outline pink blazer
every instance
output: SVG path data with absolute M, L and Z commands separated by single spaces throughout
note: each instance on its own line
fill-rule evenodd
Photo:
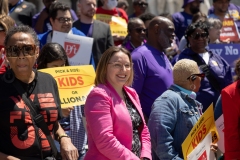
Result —
M 108 83 L 105 85 L 99 85 L 92 90 L 88 96 L 86 101 L 85 108 L 85 113 L 87 124 L 87 130 L 88 142 L 89 150 L 88 150 L 84 160 L 94 160 L 92 159 L 101 160 L 140 160 L 137 156 L 131 152 L 133 131 L 132 130 L 132 122 L 129 113 L 125 104 L 112 86 Z M 140 131 L 141 135 L 140 136 L 142 144 L 141 154 L 141 158 L 144 157 L 152 159 L 151 154 L 151 150 L 150 135 L 144 119 L 138 96 L 134 89 L 125 86 L 124 89 L 130 98 L 140 114 L 142 118 L 143 124 Z

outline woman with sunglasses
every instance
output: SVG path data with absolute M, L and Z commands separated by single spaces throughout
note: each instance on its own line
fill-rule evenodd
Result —
M 87 123 L 88 144 L 89 148 L 84 159 L 87 160 L 151 160 L 151 148 L 149 132 L 144 119 L 138 96 L 134 89 L 128 87 L 132 84 L 133 78 L 133 65 L 130 53 L 124 47 L 111 47 L 103 53 L 96 70 L 95 87 L 90 93 L 87 98 L 84 109 Z
M 6 59 L 10 67 L 0 78 L 0 127 L 0 159 L 10 159 L 18 160 L 22 159 L 27 160 L 41 160 L 47 158 L 52 158 L 53 154 L 50 143 L 46 138 L 45 130 L 40 129 L 35 117 L 32 113 L 34 108 L 38 114 L 43 116 L 46 127 L 49 131 L 61 145 L 61 154 L 63 159 L 68 159 L 77 160 L 78 156 L 78 152 L 71 142 L 71 140 L 65 133 L 58 121 L 61 117 L 61 105 L 56 82 L 51 75 L 36 71 L 33 67 L 39 54 L 39 43 L 36 34 L 33 29 L 27 26 L 18 26 L 10 29 L 7 34 L 4 43 L 6 51 Z
M 199 21 L 192 24 L 187 28 L 185 35 L 187 42 L 187 48 L 181 52 L 178 59 L 183 59 L 185 58 L 193 60 L 197 63 L 201 71 L 205 73 L 206 75 L 201 84 L 201 86 L 197 95 L 197 99 L 203 106 L 203 112 L 208 108 L 211 103 L 215 104 L 219 96 L 222 89 L 228 85 L 232 83 L 231 69 L 228 63 L 220 56 L 206 49 L 209 42 L 209 28 L 206 22 Z
M 159 97 L 157 98 L 153 104 L 151 113 L 148 121 L 148 125 L 151 137 L 152 149 L 152 155 L 154 160 L 159 160 L 164 159 L 168 160 L 172 159 L 181 160 L 183 159 L 182 147 L 181 146 L 183 142 L 199 118 L 202 114 L 202 105 L 196 99 L 196 95 L 201 85 L 201 80 L 204 78 L 205 74 L 200 72 L 197 63 L 192 60 L 186 59 L 182 59 L 175 64 L 173 68 L 173 74 L 174 84 L 166 91 Z M 212 147 L 216 148 L 216 145 L 212 145 Z M 216 149 L 211 149 L 214 151 Z
M 138 18 L 131 18 L 128 23 L 128 34 L 125 39 L 122 45 L 124 47 L 130 52 L 131 52 L 136 48 L 140 46 L 145 43 L 146 43 L 146 29 L 144 24 L 142 20 Z

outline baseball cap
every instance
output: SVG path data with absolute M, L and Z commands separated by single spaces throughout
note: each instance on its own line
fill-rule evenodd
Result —
M 184 3 L 182 7 L 183 8 L 188 4 L 194 2 L 196 0 L 184 0 Z M 200 3 L 204 2 L 204 0 L 199 0 Z

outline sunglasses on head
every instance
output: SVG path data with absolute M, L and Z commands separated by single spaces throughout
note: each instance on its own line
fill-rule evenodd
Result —
M 148 7 L 148 3 L 142 2 L 137 2 L 139 3 L 135 3 L 138 5 L 144 7 Z
M 31 56 L 35 55 L 36 45 L 28 44 L 29 45 L 24 45 L 16 46 L 18 45 L 8 46 L 6 49 L 6 56 L 9 57 L 19 57 L 20 53 L 23 52 L 21 53 L 25 56 Z
M 202 80 L 205 76 L 205 73 L 202 73 L 198 74 L 193 74 L 186 79 L 188 80 L 192 79 L 190 80 L 193 81 L 197 78 L 195 77 L 200 77 Z
M 138 33 L 140 34 L 143 33 L 141 32 L 146 33 L 146 29 L 142 28 L 137 28 L 133 29 Z
M 207 35 L 208 36 L 206 32 L 200 33 L 196 32 L 198 33 L 191 35 L 192 38 L 198 40 L 200 37 L 205 39 L 206 37 L 207 39 Z

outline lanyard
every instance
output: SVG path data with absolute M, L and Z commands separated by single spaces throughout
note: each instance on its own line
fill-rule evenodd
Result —
M 24 0 L 19 0 L 17 4 L 9 11 L 9 15 L 10 14 L 14 11 L 16 7 L 20 5 L 23 1 Z

